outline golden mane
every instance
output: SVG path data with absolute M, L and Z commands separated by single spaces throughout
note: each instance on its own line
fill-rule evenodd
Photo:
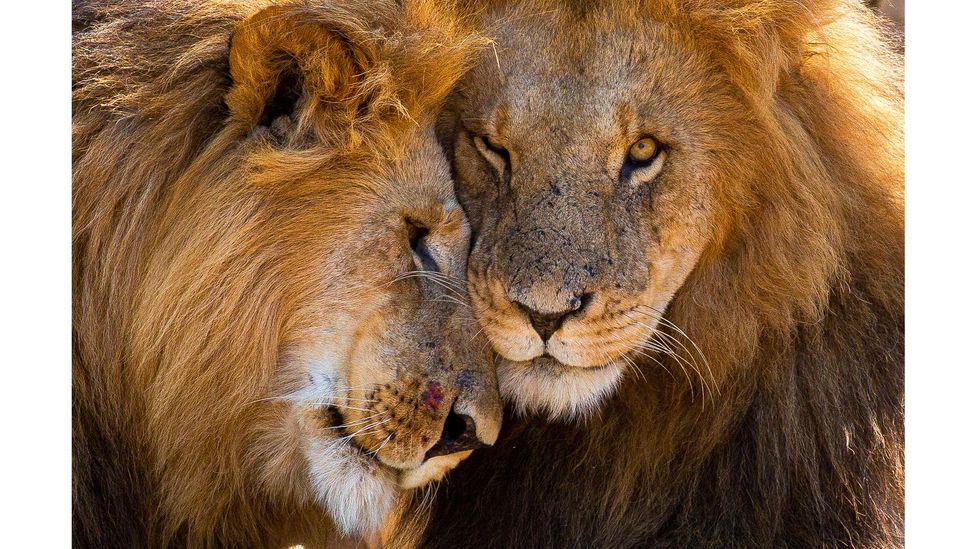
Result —
M 75 544 L 96 546 L 203 545 L 260 540 L 267 532 L 318 532 L 326 528 L 311 496 L 296 494 L 306 509 L 287 511 L 244 490 L 243 469 L 256 460 L 299 450 L 275 447 L 276 440 L 244 440 L 239 422 L 206 422 L 207 410 L 227 409 L 226 417 L 259 420 L 248 404 L 267 386 L 280 357 L 281 337 L 291 328 L 300 295 L 311 293 L 312 262 L 299 262 L 280 246 L 262 241 L 270 198 L 214 189 L 203 195 L 195 190 L 241 169 L 240 137 L 224 130 L 234 123 L 227 101 L 248 102 L 244 95 L 228 97 L 232 84 L 229 48 L 236 26 L 248 16 L 271 5 L 298 6 L 353 38 L 356 54 L 370 60 L 349 96 L 369 98 L 369 112 L 339 106 L 326 126 L 298 116 L 319 143 L 335 145 L 310 148 L 297 143 L 284 163 L 279 156 L 259 157 L 249 169 L 276 182 L 300 181 L 307 174 L 328 168 L 335 185 L 357 182 L 344 193 L 369 193 L 371 181 L 361 174 L 382 172 L 386 163 L 404 153 L 403 137 L 428 120 L 483 41 L 454 20 L 451 12 L 431 1 L 418 0 L 405 9 L 393 2 L 198 1 L 118 2 L 83 1 L 73 3 L 73 483 Z M 308 285 L 285 294 L 281 286 L 284 272 Z M 205 457 L 185 451 L 187 438 L 212 453 Z M 192 205 L 201 211 L 188 223 L 176 214 Z M 291 199 L 311 191 L 297 184 L 287 188 Z M 297 235 L 308 229 L 297 221 L 285 227 Z M 288 474 L 296 487 L 305 473 L 294 469 Z M 246 372 L 226 365 L 261 365 Z M 332 222 L 342 223 L 341 203 Z M 114 525 L 110 533 L 91 525 Z M 144 405 L 148 393 L 154 396 L 152 407 Z
M 715 153 L 726 177 L 744 183 L 722 196 L 726 214 L 714 240 L 670 304 L 665 318 L 682 328 L 698 346 L 716 378 L 709 397 L 681 383 L 682 365 L 664 354 L 655 354 L 679 379 L 649 361 L 640 366 L 647 379 L 629 376 L 596 416 L 579 425 L 545 424 L 539 419 L 511 416 L 497 447 L 472 458 L 454 473 L 449 493 L 442 493 L 423 547 L 453 547 L 473 538 L 483 547 L 561 547 L 566 545 L 715 547 L 813 544 L 871 547 L 900 545 L 903 534 L 904 296 L 903 97 L 901 64 L 875 15 L 853 1 L 717 1 L 675 0 L 638 2 L 609 8 L 599 3 L 532 2 L 509 17 L 563 17 L 566 28 L 592 17 L 610 18 L 625 26 L 640 20 L 666 24 L 681 45 L 706 53 L 745 99 L 753 125 L 739 127 L 739 148 Z

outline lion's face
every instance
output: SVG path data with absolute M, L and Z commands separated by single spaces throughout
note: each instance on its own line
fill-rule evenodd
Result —
M 297 428 L 314 491 L 343 526 L 354 524 L 384 508 L 394 487 L 413 488 L 439 478 L 477 447 L 493 444 L 498 432 L 500 409 L 487 343 L 479 337 L 463 291 L 469 232 L 467 221 L 455 198 L 446 162 L 430 128 L 406 135 L 408 155 L 385 172 L 361 174 L 369 187 L 326 193 L 288 211 L 287 225 L 302 232 L 291 236 L 285 226 L 276 231 L 275 239 L 289 251 L 288 287 L 297 288 L 295 327 L 287 336 L 271 396 L 289 403 L 289 411 L 268 429 Z M 323 188 L 335 188 L 335 182 L 322 180 Z M 353 189 L 362 182 L 346 181 Z
M 722 231 L 725 170 L 719 157 L 736 149 L 734 112 L 742 107 L 710 63 L 664 24 L 656 25 L 642 19 L 593 14 L 581 21 L 572 13 L 498 13 L 497 56 L 488 54 L 462 85 L 441 125 L 442 139 L 453 144 L 459 196 L 474 228 L 474 245 L 469 261 L 469 284 L 475 311 L 500 357 L 499 378 L 503 394 L 523 409 L 546 411 L 554 417 L 584 413 L 615 387 L 632 358 L 649 348 L 678 345 L 662 333 L 651 339 L 669 302 Z
M 238 347 L 225 350 L 233 355 L 218 373 L 181 368 L 166 373 L 171 382 L 194 388 L 178 399 L 184 414 L 189 403 L 228 402 L 223 408 L 207 403 L 198 414 L 198 434 L 228 426 L 246 447 L 248 472 L 276 499 L 308 494 L 324 506 L 344 533 L 376 532 L 398 489 L 415 487 L 438 479 L 477 447 L 491 445 L 499 432 L 501 409 L 487 343 L 478 333 L 463 291 L 470 228 L 454 195 L 446 161 L 430 126 L 398 135 L 405 152 L 398 160 L 369 161 L 357 153 L 296 173 L 286 167 L 301 164 L 303 153 L 270 147 L 269 137 L 255 132 L 240 145 L 239 167 L 222 178 L 191 171 L 183 181 L 189 194 L 178 199 L 162 249 L 175 254 L 157 253 L 143 292 L 149 300 L 141 310 L 140 330 L 158 326 L 159 303 L 186 319 L 214 304 L 224 312 L 207 329 L 219 333 L 225 323 L 238 326 Z M 154 428 L 179 441 L 184 426 L 167 415 Z M 190 347 L 207 332 L 198 330 L 171 341 Z M 151 407 L 170 402 L 174 394 L 147 394 Z M 346 163 L 364 165 L 341 171 L 328 167 Z M 185 451 L 202 452 L 188 436 Z

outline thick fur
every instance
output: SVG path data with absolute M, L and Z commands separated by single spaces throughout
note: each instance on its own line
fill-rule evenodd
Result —
M 903 161 L 901 63 L 881 34 L 876 16 L 854 1 L 647 1 L 616 4 L 538 1 L 526 3 L 497 2 L 481 13 L 495 34 L 498 50 L 463 80 L 444 127 L 444 140 L 454 147 L 458 190 L 476 234 L 468 278 L 480 317 L 503 360 L 498 365 L 503 394 L 513 405 L 498 445 L 464 463 L 441 490 L 420 546 L 431 548 L 478 547 L 892 547 L 902 545 L 904 504 Z M 627 151 L 594 132 L 607 125 L 595 109 L 621 91 L 660 126 L 653 134 L 670 143 L 662 170 L 635 192 L 607 179 L 605 153 L 619 159 Z M 552 313 L 575 291 L 589 292 L 595 304 L 568 318 L 565 328 L 599 323 L 607 341 L 578 367 L 558 365 L 548 356 L 520 363 L 543 352 L 526 321 L 508 300 Z M 642 338 L 676 325 L 688 336 L 678 345 L 644 345 L 608 318 L 619 301 L 647 302 L 649 293 L 664 300 L 664 320 Z M 607 367 L 635 365 L 621 380 L 591 380 L 591 390 L 571 392 L 551 381 L 593 370 L 605 349 L 618 358 Z M 476 139 L 480 133 L 511 152 L 506 169 Z M 689 264 L 687 271 L 656 274 L 664 261 Z M 654 290 L 663 275 L 676 290 Z M 635 342 L 616 351 L 625 337 Z
M 323 546 L 345 535 L 376 536 L 397 490 L 438 478 L 464 455 L 424 457 L 439 437 L 450 410 L 474 418 L 479 441 L 490 444 L 497 434 L 500 409 L 494 372 L 453 281 L 464 277 L 469 228 L 454 196 L 447 163 L 432 129 L 440 104 L 484 40 L 458 26 L 451 13 L 430 2 L 310 2 L 173 0 L 164 2 L 76 2 L 74 6 L 73 95 L 73 532 L 75 545 L 84 547 Z

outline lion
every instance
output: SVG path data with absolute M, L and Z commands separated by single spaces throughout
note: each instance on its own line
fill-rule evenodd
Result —
M 501 405 L 488 345 L 476 331 L 463 286 L 470 228 L 454 192 L 448 162 L 435 137 L 434 122 L 443 99 L 486 41 L 434 1 L 342 2 L 172 0 L 74 3 L 73 40 L 73 531 L 75 545 L 97 547 L 280 547 L 297 543 L 311 548 L 361 540 L 374 543 L 400 492 L 438 479 L 474 449 L 494 443 L 500 427 Z
M 422 547 L 888 547 L 902 544 L 904 495 L 903 102 L 901 66 L 873 13 L 853 0 L 655 0 L 615 3 L 535 0 L 491 3 L 476 14 L 496 41 L 452 94 L 438 127 L 441 141 L 453 151 L 456 189 L 474 231 L 467 278 L 475 313 L 499 357 L 498 379 L 509 410 L 499 442 L 452 472 L 450 493 L 440 493 Z

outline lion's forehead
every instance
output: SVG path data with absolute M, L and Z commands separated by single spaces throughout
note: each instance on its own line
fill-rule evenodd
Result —
M 547 145 L 572 142 L 591 143 L 593 139 L 613 139 L 647 121 L 673 130 L 688 133 L 709 133 L 708 129 L 723 119 L 722 112 L 735 101 L 725 75 L 705 54 L 681 40 L 676 31 L 659 22 L 648 22 L 639 33 L 625 27 L 616 32 L 589 28 L 584 24 L 554 34 L 544 25 L 521 24 L 505 27 L 500 31 L 497 58 L 490 54 L 464 83 L 473 99 L 469 104 L 491 124 L 497 125 L 501 117 L 512 138 L 550 136 Z M 505 47 L 506 43 L 518 44 L 518 47 Z

